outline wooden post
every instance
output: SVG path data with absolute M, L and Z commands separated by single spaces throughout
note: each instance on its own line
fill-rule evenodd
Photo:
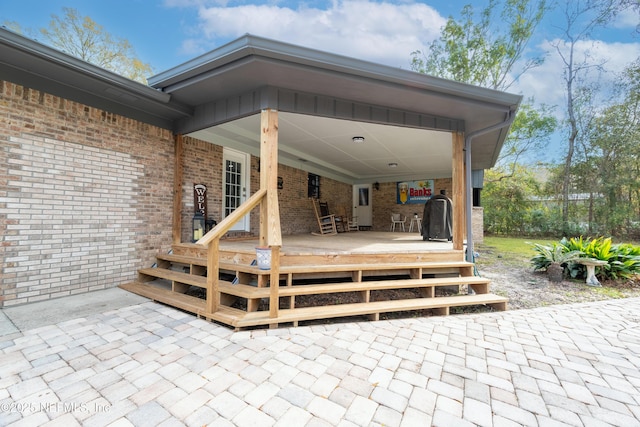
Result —
M 281 246 L 282 242 L 280 224 L 277 183 L 278 171 L 278 111 L 270 109 L 266 109 L 261 112 L 261 136 L 260 159 L 260 188 L 265 188 L 267 191 L 267 196 L 261 205 L 260 216 L 260 246 Z
M 261 135 L 260 158 L 260 189 L 266 189 L 267 193 L 260 206 L 260 234 L 259 239 L 260 245 L 271 247 L 270 302 L 270 318 L 277 318 L 279 307 L 279 283 L 280 249 L 282 245 L 279 210 L 277 180 L 278 174 L 278 114 L 276 110 L 266 109 L 261 112 Z M 277 326 L 277 322 L 271 326 Z
M 271 263 L 270 286 L 270 299 L 269 303 L 270 313 L 270 318 L 277 318 L 279 309 L 279 288 L 280 246 L 271 246 Z M 274 328 L 278 326 L 277 322 L 270 325 L 270 328 Z
M 174 174 L 173 197 L 173 210 L 172 233 L 172 240 L 175 245 L 181 243 L 181 234 L 182 220 L 181 216 L 182 208 L 182 190 L 183 168 L 183 136 L 180 134 L 175 136 L 174 141 Z
M 206 307 L 207 313 L 214 313 L 218 310 L 220 303 L 220 295 L 218 286 L 219 276 L 219 265 L 218 261 L 219 253 L 219 239 L 214 239 L 207 245 L 207 278 L 206 301 Z
M 466 218 L 465 199 L 465 178 L 464 155 L 464 134 L 461 132 L 456 132 L 452 134 L 453 153 L 452 158 L 452 179 L 453 193 L 452 197 L 453 219 L 453 235 L 452 237 L 454 250 L 462 250 L 464 247 L 465 225 Z

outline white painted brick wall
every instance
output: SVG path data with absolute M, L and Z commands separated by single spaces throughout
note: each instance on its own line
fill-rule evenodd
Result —
M 5 249 L 4 285 L 15 284 L 15 298 L 6 301 L 6 306 L 116 286 L 131 278 L 131 265 L 139 262 L 135 248 L 135 228 L 140 226 L 136 209 L 137 180 L 144 175 L 143 166 L 128 154 L 64 141 L 29 136 L 9 138 L 8 153 L 8 176 L 16 178 L 9 181 L 7 195 L 0 200 L 0 214 L 6 216 L 8 224 L 4 240 L 13 243 Z

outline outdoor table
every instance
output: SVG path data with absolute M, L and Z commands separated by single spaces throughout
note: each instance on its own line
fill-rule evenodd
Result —
M 420 232 L 421 228 L 421 218 L 417 216 L 415 216 L 411 218 L 409 229 L 409 232 L 412 232 L 414 224 L 415 224 L 417 228 L 417 232 Z

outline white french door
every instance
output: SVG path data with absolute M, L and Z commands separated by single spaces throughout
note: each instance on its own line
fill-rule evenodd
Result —
M 241 205 L 246 200 L 250 190 L 249 185 L 250 180 L 249 171 L 250 158 L 248 154 L 227 148 L 223 148 L 223 209 L 222 209 L 224 219 Z M 250 231 L 250 217 L 248 213 L 230 229 L 234 231 Z

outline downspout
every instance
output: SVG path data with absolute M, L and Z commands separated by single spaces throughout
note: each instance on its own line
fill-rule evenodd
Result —
M 473 196 L 472 185 L 471 151 L 471 142 L 476 137 L 495 130 L 510 126 L 513 122 L 516 116 L 514 111 L 510 110 L 507 117 L 504 121 L 476 131 L 472 132 L 465 136 L 465 169 L 466 191 L 466 213 L 467 243 L 466 260 L 469 262 L 474 262 L 473 250 L 472 213 Z

